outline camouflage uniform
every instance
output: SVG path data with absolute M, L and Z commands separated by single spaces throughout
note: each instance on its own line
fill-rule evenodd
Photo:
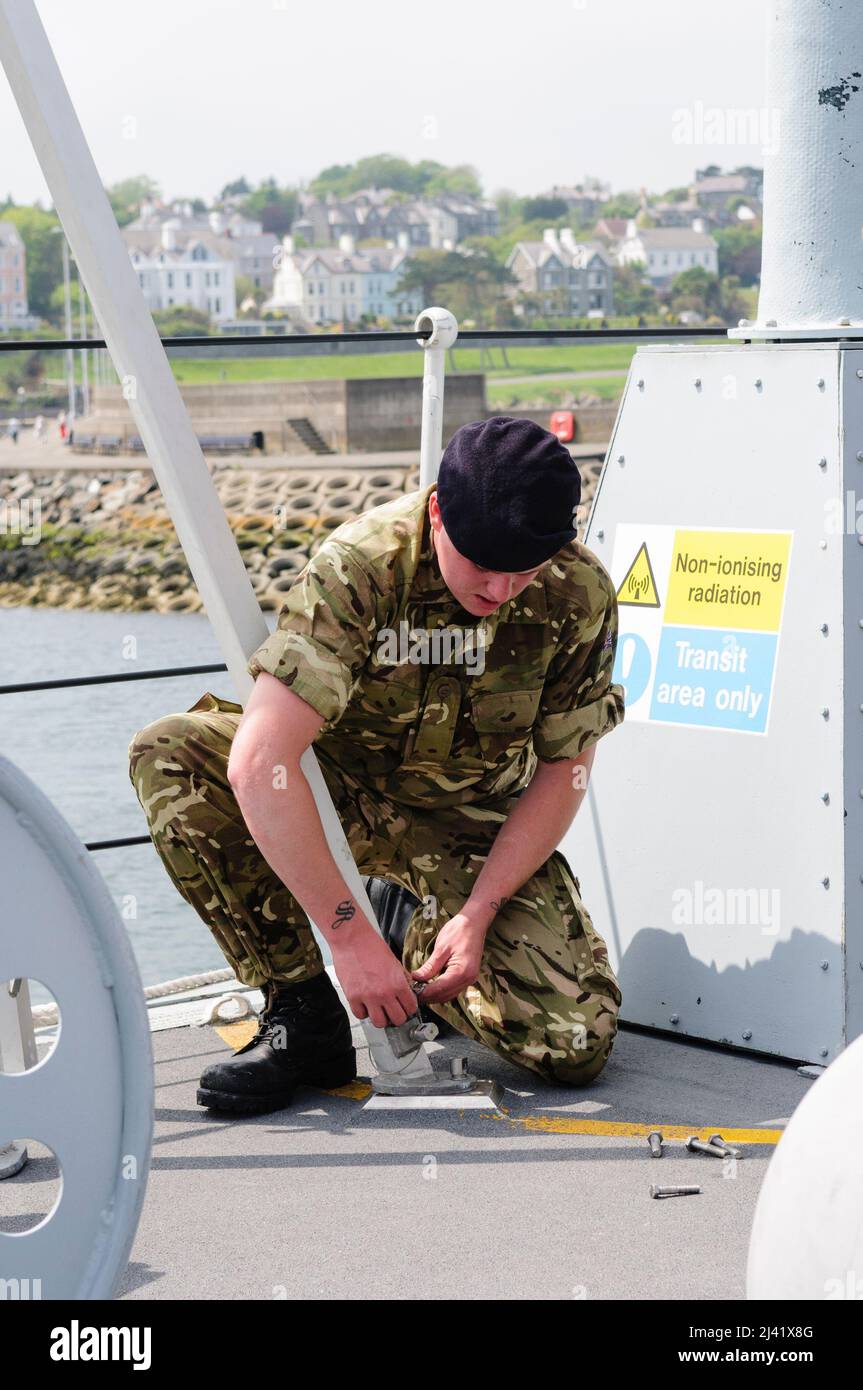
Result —
M 623 690 L 611 682 L 617 632 L 617 604 L 610 578 L 598 559 L 577 541 L 566 545 L 519 596 L 482 621 L 464 611 L 445 586 L 430 539 L 428 488 L 386 504 L 333 531 L 288 592 L 275 630 L 251 656 L 247 668 L 253 676 L 265 670 L 288 685 L 327 721 L 313 745 L 360 872 L 396 881 L 423 900 L 408 928 L 402 959 L 409 970 L 424 963 L 440 927 L 463 907 L 500 827 L 533 774 L 537 760 L 573 759 L 623 719 Z M 310 978 L 324 966 L 307 918 L 252 840 L 227 779 L 227 761 L 242 706 L 206 692 L 186 713 L 165 716 L 136 733 L 130 745 L 130 776 L 169 875 L 210 928 L 240 979 L 249 984 Z M 454 1000 L 430 1006 L 458 1029 L 549 1079 L 582 1085 L 599 1074 L 613 1046 L 621 995 L 605 946 L 581 900 L 579 883 L 557 851 L 497 914 L 486 936 L 480 978 Z M 414 632 L 485 627 L 484 669 L 446 662 L 437 665 L 393 660 L 381 639 L 404 623 Z

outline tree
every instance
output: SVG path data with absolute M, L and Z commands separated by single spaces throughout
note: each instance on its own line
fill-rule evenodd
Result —
M 269 292 L 265 288 L 255 285 L 250 277 L 238 275 L 235 280 L 235 287 L 236 301 L 240 315 L 251 313 L 256 315 L 262 303 L 267 297 Z M 253 301 L 253 309 L 244 309 L 243 305 L 249 301 Z
M 432 197 L 451 194 L 478 199 L 482 198 L 482 189 L 476 169 L 469 165 L 460 165 L 447 168 L 443 168 L 431 177 L 420 191 L 425 196 Z
M 634 218 L 641 207 L 641 199 L 639 194 L 635 192 L 622 192 L 607 200 L 601 206 L 601 217 L 606 218 Z
M 289 188 L 280 188 L 272 177 L 263 181 L 240 205 L 240 211 L 261 222 L 263 231 L 282 237 L 288 232 L 297 215 L 298 205 L 298 196 L 296 190 Z
M 167 309 L 153 311 L 152 318 L 161 337 L 188 336 L 204 336 L 210 334 L 211 324 L 207 314 L 190 306 L 177 305 Z
M 62 237 L 59 233 L 60 224 L 55 214 L 35 207 L 12 207 L 4 213 L 5 219 L 14 223 L 24 243 L 26 258 L 26 284 L 29 310 L 32 314 L 51 320 L 52 316 L 51 300 L 54 289 L 62 283 Z
M 750 287 L 757 284 L 760 275 L 762 240 L 761 224 L 749 223 L 718 229 L 713 233 L 718 247 L 718 263 L 720 275 L 736 275 L 743 286 Z
M 241 177 L 225 185 L 221 191 L 220 198 L 223 200 L 230 197 L 246 195 L 251 193 L 252 189 L 245 177 Z
M 719 277 L 701 267 L 693 267 L 676 275 L 663 293 L 663 297 L 673 312 L 679 312 L 683 309 L 693 309 L 705 315 L 717 312 L 720 306 Z
M 434 160 L 424 160 L 414 164 L 403 158 L 388 153 L 363 158 L 351 165 L 332 165 L 323 170 L 311 183 L 311 190 L 316 197 L 323 198 L 330 194 L 338 198 L 345 198 L 365 188 L 388 189 L 404 197 L 437 196 L 448 193 L 479 198 L 482 193 L 477 171 L 470 165 L 445 166 Z
M 569 210 L 566 201 L 559 198 L 543 196 L 523 198 L 521 205 L 521 216 L 524 221 L 540 221 L 548 225 L 559 219 L 566 217 Z
M 613 275 L 613 295 L 616 314 L 622 316 L 656 313 L 657 309 L 657 298 L 654 286 L 642 279 L 643 266 L 639 263 L 632 263 L 615 267 Z
M 517 283 L 510 270 L 486 250 L 473 248 L 461 251 L 420 251 L 406 263 L 396 289 L 396 295 L 419 291 L 424 303 L 445 303 L 460 319 L 469 318 L 490 320 L 504 301 L 504 288 Z
M 129 223 L 138 215 L 142 203 L 154 201 L 160 197 L 160 189 L 156 182 L 144 174 L 119 181 L 106 190 L 119 227 Z

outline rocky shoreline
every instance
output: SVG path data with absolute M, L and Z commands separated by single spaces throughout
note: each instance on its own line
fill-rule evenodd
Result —
M 156 481 L 150 471 L 69 470 L 47 473 L 28 471 L 0 476 L 0 606 L 132 611 L 198 611 L 203 607 Z M 234 463 L 207 463 L 262 609 L 277 609 L 299 570 L 336 525 L 418 486 L 417 469 L 401 466 L 356 470 L 312 465 L 281 470 L 242 467 Z M 581 514 L 586 517 L 599 465 L 582 466 L 583 486 Z

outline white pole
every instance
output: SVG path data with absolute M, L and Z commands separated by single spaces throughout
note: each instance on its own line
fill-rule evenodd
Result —
M 431 337 L 418 339 L 424 350 L 424 359 L 420 469 L 420 489 L 429 486 L 436 479 L 442 451 L 445 367 L 445 353 L 455 343 L 458 333 L 458 325 L 453 315 L 445 309 L 435 306 L 421 312 L 415 322 L 415 331 L 431 330 Z
M 863 9 L 859 4 L 831 4 L 821 0 L 773 0 L 769 13 L 770 35 L 766 116 L 769 123 L 764 159 L 764 234 L 757 324 L 801 330 L 863 324 L 863 286 L 859 270 L 861 246 L 861 169 L 863 154 Z
M 80 352 L 82 375 L 82 412 L 85 417 L 89 415 L 90 407 L 89 375 L 88 364 L 88 351 L 85 347 Z M 87 339 L 86 293 L 82 279 L 79 275 L 79 328 L 81 339 Z
M 73 336 L 70 265 L 69 247 L 67 239 L 64 234 L 62 242 L 62 251 L 64 286 L 64 310 L 65 336 L 68 342 Z M 65 355 L 67 398 L 68 429 L 72 428 L 75 416 L 74 350 L 67 347 Z
M 241 703 L 248 698 L 255 681 L 245 668 L 249 656 L 270 634 L 135 274 L 86 140 L 33 0 L 0 0 L 0 58 L 103 333 L 132 413 Z M 378 925 L 312 749 L 308 749 L 300 764 L 311 786 L 331 852 L 364 915 Z M 384 1031 L 364 1021 L 364 1027 L 379 1071 L 413 1074 L 432 1071 L 423 1048 L 396 1060 Z

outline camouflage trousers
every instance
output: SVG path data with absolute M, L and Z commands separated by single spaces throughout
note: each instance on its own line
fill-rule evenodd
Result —
M 159 718 L 136 733 L 129 746 L 130 778 L 146 815 L 152 840 L 175 886 L 206 923 L 239 979 L 250 985 L 308 979 L 324 970 L 323 959 L 305 913 L 261 854 L 246 825 L 227 776 L 228 756 L 243 707 L 206 692 L 188 711 Z M 613 1049 L 621 992 L 602 940 L 582 902 L 579 883 L 557 851 L 497 914 L 486 936 L 479 980 L 450 1002 L 428 1005 L 462 1033 L 546 1079 L 570 1085 L 584 1085 L 598 1076 Z M 423 810 L 390 801 L 338 768 L 316 748 L 323 774 L 360 872 L 397 882 L 421 899 L 404 938 L 403 963 L 412 971 L 428 958 L 438 929 L 463 907 L 499 828 L 516 801 Z

